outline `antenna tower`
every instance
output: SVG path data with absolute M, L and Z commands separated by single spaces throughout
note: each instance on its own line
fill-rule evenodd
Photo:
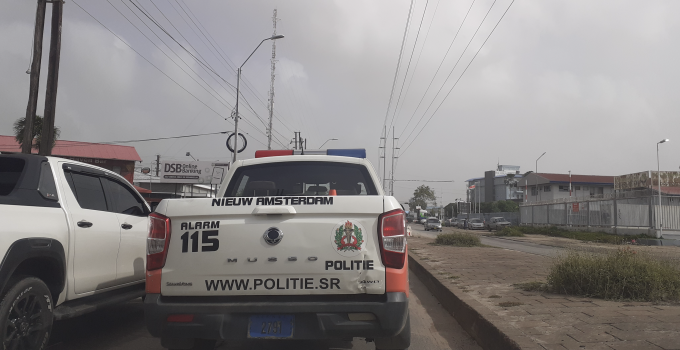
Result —
M 272 137 L 273 133 L 273 125 L 272 127 L 273 119 L 274 97 L 275 69 L 277 60 L 276 59 L 276 40 L 271 40 L 272 44 L 271 72 L 270 94 L 269 99 L 269 120 L 267 132 L 268 140 L 268 149 L 271 150 Z M 274 9 L 272 18 L 273 24 L 273 37 L 277 34 L 276 28 L 278 19 L 277 16 L 277 9 Z

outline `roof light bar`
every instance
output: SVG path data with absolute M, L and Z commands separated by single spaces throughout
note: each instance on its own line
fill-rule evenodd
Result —
M 260 158 L 278 156 L 301 155 L 321 155 L 340 156 L 360 158 L 366 158 L 366 149 L 329 149 L 327 150 L 259 150 L 255 152 L 255 158 Z
M 259 150 L 255 152 L 255 158 L 260 158 L 278 156 L 284 156 L 293 155 L 293 150 Z

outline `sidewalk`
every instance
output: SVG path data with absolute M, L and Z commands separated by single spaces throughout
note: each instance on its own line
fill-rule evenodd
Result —
M 667 349 L 680 349 L 680 305 L 672 305 L 637 302 L 617 302 L 536 292 L 527 292 L 514 288 L 513 284 L 540 280 L 544 281 L 551 262 L 551 258 L 497 248 L 483 247 L 466 248 L 429 245 L 434 240 L 427 238 L 411 237 L 409 241 L 410 254 L 413 259 L 441 282 L 455 296 L 484 317 L 522 349 Z

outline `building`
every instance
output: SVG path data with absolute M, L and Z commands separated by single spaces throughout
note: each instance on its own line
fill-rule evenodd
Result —
M 526 197 L 524 201 L 528 203 L 552 201 L 559 199 L 567 199 L 571 197 L 575 199 L 588 198 L 603 198 L 614 193 L 614 176 L 585 175 L 567 174 L 535 173 L 531 173 L 519 181 L 519 186 L 526 189 Z
M 98 166 L 112 171 L 124 177 L 132 184 L 134 180 L 134 175 L 135 162 L 141 162 L 141 159 L 134 147 L 130 146 L 126 146 L 62 140 L 57 140 L 52 152 L 53 156 L 69 159 Z M 21 153 L 21 147 L 16 141 L 14 136 L 8 136 L 0 135 L 0 154 L 17 153 Z M 32 152 L 37 154 L 37 149 Z
M 466 180 L 468 189 L 468 202 L 480 202 L 480 203 L 506 200 L 523 201 L 523 190 L 518 186 L 519 180 L 523 177 L 520 173 L 520 166 L 510 165 L 498 165 L 496 170 L 486 171 L 484 177 L 470 179 Z
M 172 183 L 161 182 L 159 177 L 151 174 L 144 174 L 140 172 L 134 172 L 134 186 L 146 191 L 143 197 L 150 203 L 156 203 L 166 198 L 207 198 L 214 197 L 219 189 L 219 185 L 201 184 L 194 184 Z

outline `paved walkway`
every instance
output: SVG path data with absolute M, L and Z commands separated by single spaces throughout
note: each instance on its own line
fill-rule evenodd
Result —
M 467 295 L 478 302 L 477 307 L 486 308 L 479 313 L 488 314 L 490 310 L 503 323 L 500 328 L 512 327 L 520 339 L 512 338 L 525 349 L 667 349 L 680 349 L 680 305 L 672 305 L 637 302 L 619 302 L 534 292 L 527 292 L 514 288 L 513 284 L 545 279 L 551 261 L 549 257 L 510 250 L 487 247 L 464 248 L 430 245 L 433 239 L 425 237 L 414 237 L 409 240 L 410 253 L 442 281 L 457 295 Z

